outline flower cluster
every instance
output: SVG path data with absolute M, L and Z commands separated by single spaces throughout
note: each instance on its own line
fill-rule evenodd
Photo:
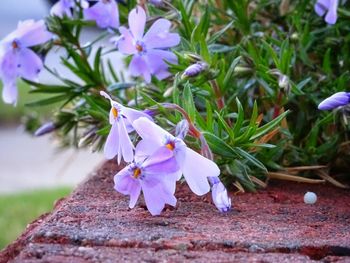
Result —
M 237 187 L 241 192 L 267 186 L 264 177 L 275 176 L 268 169 L 282 171 L 281 164 L 310 166 L 317 162 L 330 164 L 338 158 L 335 145 L 344 147 L 343 140 L 347 140 L 350 93 L 345 91 L 335 93 L 317 106 L 319 110 L 335 110 L 343 115 L 342 133 L 332 137 L 336 124 L 330 127 L 329 114 L 324 118 L 313 110 L 308 111 L 319 100 L 317 89 L 328 87 L 332 90 L 345 90 L 350 78 L 347 70 L 349 62 L 346 50 L 347 30 L 345 19 L 336 26 L 327 26 L 320 29 L 320 22 L 334 25 L 338 19 L 346 18 L 345 1 L 332 0 L 300 1 L 291 5 L 285 1 L 279 7 L 279 20 L 268 13 L 276 9 L 275 2 L 267 9 L 265 1 L 254 1 L 254 12 L 240 12 L 248 7 L 242 2 L 220 1 L 215 5 L 207 1 L 193 1 L 188 5 L 178 1 L 57 0 L 46 20 L 29 20 L 19 23 L 18 28 L 0 42 L 0 73 L 3 101 L 16 105 L 19 79 L 32 86 L 32 94 L 42 93 L 50 96 L 31 102 L 29 106 L 60 104 L 53 117 L 38 129 L 37 122 L 32 121 L 30 129 L 38 136 L 54 132 L 66 143 L 80 147 L 90 146 L 94 150 L 103 150 L 106 158 L 127 166 L 114 176 L 115 190 L 130 197 L 129 207 L 134 208 L 142 192 L 147 207 L 152 215 L 159 215 L 166 205 L 176 206 L 175 188 L 179 181 L 185 182 L 193 193 L 201 196 L 211 191 L 213 202 L 219 211 L 224 212 L 231 210 L 231 200 L 223 183 Z M 71 79 L 52 66 L 44 65 L 45 55 L 60 48 L 60 62 L 75 78 Z M 43 68 L 59 80 L 58 84 L 46 84 L 39 81 L 39 73 Z M 100 35 L 81 44 L 83 31 L 92 25 Z M 116 67 L 115 53 L 123 54 L 126 70 Z M 286 168 L 277 178 L 299 180 L 297 175 L 289 176 Z M 283 130 L 280 126 L 294 133 L 289 136 L 274 136 Z M 316 133 L 305 134 L 315 124 L 319 126 Z M 317 149 L 317 156 L 309 156 L 310 149 Z M 288 115 L 288 109 L 292 104 L 294 114 Z M 323 60 L 322 67 L 312 65 Z M 314 17 L 309 19 L 310 9 Z M 291 19 L 291 13 L 298 14 Z
M 212 161 L 204 157 L 198 153 L 187 147 L 183 139 L 186 135 L 181 130 L 177 138 L 154 123 L 151 117 L 142 112 L 125 107 L 111 99 L 109 95 L 104 92 L 100 94 L 110 100 L 111 107 L 109 119 L 112 126 L 105 145 L 105 156 L 109 159 L 117 156 L 119 162 L 122 157 L 126 162 L 132 162 L 114 177 L 115 185 L 115 189 L 121 193 L 126 195 L 130 195 L 130 208 L 134 207 L 142 188 L 147 208 L 154 215 L 158 215 L 163 209 L 166 204 L 175 206 L 177 200 L 174 196 L 176 183 L 183 176 L 192 191 L 198 195 L 203 195 L 209 192 L 210 188 L 208 179 L 218 178 L 220 171 L 218 166 Z M 221 190 L 214 190 L 215 199 L 215 203 L 220 211 L 228 211 L 230 207 L 230 203 L 226 203 L 226 209 L 222 209 L 222 195 L 228 195 Z M 142 138 L 134 148 L 127 132 L 134 131 Z

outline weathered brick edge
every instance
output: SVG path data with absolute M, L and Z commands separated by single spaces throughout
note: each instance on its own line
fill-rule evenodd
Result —
M 112 162 L 108 162 L 95 172 L 68 197 L 57 202 L 52 213 L 43 215 L 29 225 L 24 233 L 12 244 L 0 252 L 0 262 L 108 262 L 123 261 L 127 262 L 144 261 L 197 262 L 234 261 L 301 262 L 310 262 L 314 260 L 321 260 L 327 262 L 350 262 L 350 192 L 323 185 L 309 185 L 286 183 L 271 184 L 269 188 L 256 194 L 245 194 L 234 197 L 235 211 L 225 215 L 218 213 L 210 202 L 210 196 L 196 197 L 191 194 L 186 186 L 180 184 L 177 191 L 178 204 L 176 208 L 167 208 L 160 217 L 151 217 L 142 202 L 133 210 L 127 209 L 128 199 L 113 190 L 113 176 L 119 168 Z M 303 193 L 308 190 L 316 192 L 319 196 L 318 204 L 311 206 L 305 205 L 302 201 Z

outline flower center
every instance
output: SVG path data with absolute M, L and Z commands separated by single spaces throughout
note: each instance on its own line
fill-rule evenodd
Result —
M 135 48 L 140 55 L 144 54 L 146 52 L 146 48 L 145 44 L 141 41 L 137 41 L 135 45 Z
M 137 51 L 142 52 L 143 50 L 143 49 L 142 45 L 138 44 L 136 44 L 136 47 Z
M 175 143 L 172 141 L 168 143 L 164 146 L 167 148 L 172 151 L 175 149 Z
M 135 168 L 133 172 L 133 176 L 136 180 L 137 179 L 140 177 L 141 173 L 141 169 L 139 168 Z
M 114 118 L 118 118 L 118 114 L 119 116 L 118 110 L 114 107 L 112 107 L 112 113 L 114 117 Z
M 15 39 L 12 43 L 12 48 L 14 49 L 18 49 L 19 47 L 19 45 L 17 41 Z

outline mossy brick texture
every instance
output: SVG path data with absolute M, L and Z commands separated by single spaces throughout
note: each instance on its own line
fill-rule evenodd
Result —
M 141 200 L 135 209 L 128 209 L 128 198 L 116 192 L 113 188 L 113 177 L 119 167 L 112 162 L 107 162 L 76 189 L 70 197 L 57 201 L 53 212 L 42 216 L 28 226 L 26 231 L 12 244 L 0 252 L 0 262 L 157 262 L 311 262 L 315 261 L 332 262 L 350 262 L 350 192 L 327 185 L 309 185 L 286 182 L 271 182 L 268 188 L 257 193 L 251 193 L 233 196 L 234 210 L 226 214 L 219 213 L 211 202 L 210 195 L 199 197 L 194 196 L 184 184 L 179 184 L 176 194 L 178 201 L 177 208 L 167 207 L 160 216 L 152 217 Z M 304 204 L 303 197 L 306 191 L 314 191 L 318 196 L 318 202 L 313 205 Z

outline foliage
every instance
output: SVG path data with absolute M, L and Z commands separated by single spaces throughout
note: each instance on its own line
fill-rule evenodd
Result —
M 39 50 L 44 54 L 53 47 L 63 48 L 67 54 L 61 58 L 61 63 L 74 74 L 78 80 L 67 79 L 48 64 L 47 69 L 59 80 L 60 84 L 52 85 L 27 81 L 33 88 L 30 93 L 50 94 L 48 98 L 38 100 L 27 105 L 33 107 L 49 105 L 55 103 L 61 105 L 52 118 L 64 144 L 78 147 L 91 146 L 95 150 L 101 150 L 110 127 L 108 121 L 109 103 L 98 94 L 102 90 L 109 92 L 120 104 L 131 105 L 135 108 L 157 110 L 159 123 L 173 127 L 183 117 L 178 112 L 165 110 L 164 103 L 172 103 L 182 107 L 187 113 L 190 121 L 202 132 L 215 156 L 215 160 L 220 167 L 225 182 L 254 191 L 255 187 L 264 184 L 261 180 L 270 171 L 280 171 L 285 167 L 319 165 L 328 165 L 334 169 L 348 169 L 349 150 L 348 137 L 349 126 L 345 110 L 336 114 L 327 112 L 323 113 L 317 110 L 317 104 L 324 98 L 337 91 L 345 91 L 350 82 L 349 63 L 349 14 L 342 5 L 339 9 L 340 20 L 334 25 L 329 27 L 313 11 L 313 1 L 305 0 L 291 1 L 283 0 L 259 1 L 237 0 L 210 0 L 206 1 L 174 0 L 165 9 L 147 5 L 150 23 L 160 16 L 170 19 L 181 36 L 181 44 L 175 48 L 179 63 L 169 67 L 174 76 L 161 82 L 154 78 L 150 84 L 146 84 L 140 79 L 125 78 L 121 72 L 115 72 L 111 62 L 105 58 L 106 53 L 117 52 L 114 47 L 98 47 L 98 41 L 109 38 L 110 34 L 103 32 L 100 37 L 85 44 L 80 43 L 80 34 L 84 28 L 91 26 L 90 22 L 83 21 L 81 9 L 75 18 L 47 17 L 48 29 L 58 38 Z M 199 61 L 204 62 L 208 67 L 195 77 L 184 77 L 183 73 L 187 67 Z M 136 5 L 136 1 L 127 1 L 127 4 L 119 4 L 121 23 L 126 23 L 128 12 Z M 188 135 L 186 139 L 189 144 L 198 149 L 198 142 Z M 126 63 L 131 60 L 127 56 Z

